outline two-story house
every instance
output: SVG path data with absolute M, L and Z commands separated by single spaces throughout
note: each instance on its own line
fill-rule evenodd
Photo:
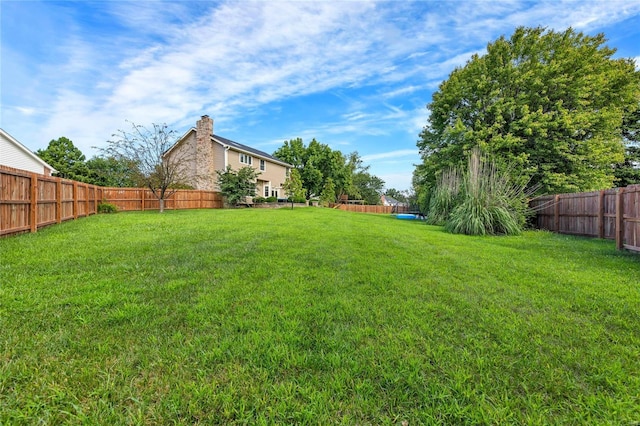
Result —
M 188 158 L 185 168 L 188 176 L 187 182 L 196 189 L 218 191 L 216 171 L 224 171 L 229 165 L 234 171 L 249 165 L 260 173 L 256 183 L 256 195 L 267 197 L 272 196 L 282 198 L 287 197 L 282 188 L 292 166 L 264 152 L 214 134 L 213 129 L 214 121 L 206 114 L 197 121 L 195 128 L 191 128 L 165 153 L 165 157 L 170 159 L 179 157 Z

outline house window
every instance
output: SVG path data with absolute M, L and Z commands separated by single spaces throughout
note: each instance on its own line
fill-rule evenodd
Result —
M 260 165 L 259 167 L 261 171 L 265 171 L 266 169 L 266 164 L 265 160 L 260 159 L 262 160 L 260 160 Z
M 265 197 L 269 197 L 269 186 L 267 185 L 265 185 L 264 190 L 264 195 Z
M 271 194 L 272 197 L 274 197 L 278 198 L 278 190 L 276 189 L 272 189 Z
M 251 165 L 252 163 L 252 157 L 247 154 L 241 153 L 240 154 L 240 163 L 245 164 Z

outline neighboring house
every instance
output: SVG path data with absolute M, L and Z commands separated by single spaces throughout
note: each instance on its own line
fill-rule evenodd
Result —
M 407 203 L 401 202 L 391 197 L 386 195 L 382 195 L 381 198 L 382 204 L 385 206 L 395 206 L 404 207 L 408 205 Z
M 0 165 L 45 175 L 50 176 L 57 171 L 51 166 L 31 151 L 2 129 L 0 129 Z
M 229 165 L 234 171 L 246 166 L 251 166 L 259 172 L 256 184 L 256 196 L 285 198 L 286 196 L 282 187 L 292 166 L 264 152 L 219 136 L 213 133 L 213 119 L 205 115 L 196 123 L 196 127 L 189 130 L 165 153 L 165 157 L 174 158 L 188 158 L 187 171 L 189 178 L 189 184 L 196 189 L 218 191 L 217 178 L 216 171 L 224 171 Z

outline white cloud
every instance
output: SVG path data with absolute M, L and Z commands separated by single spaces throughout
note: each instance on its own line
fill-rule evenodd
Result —
M 409 157 L 418 157 L 418 149 L 405 149 L 403 150 L 398 150 L 387 152 L 375 154 L 371 154 L 362 156 L 362 160 L 365 162 L 369 162 L 384 159 L 393 159 Z

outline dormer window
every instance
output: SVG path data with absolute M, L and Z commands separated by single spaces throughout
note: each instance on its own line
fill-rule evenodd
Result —
M 249 155 L 244 153 L 240 153 L 240 163 L 250 165 L 252 165 L 252 157 Z

